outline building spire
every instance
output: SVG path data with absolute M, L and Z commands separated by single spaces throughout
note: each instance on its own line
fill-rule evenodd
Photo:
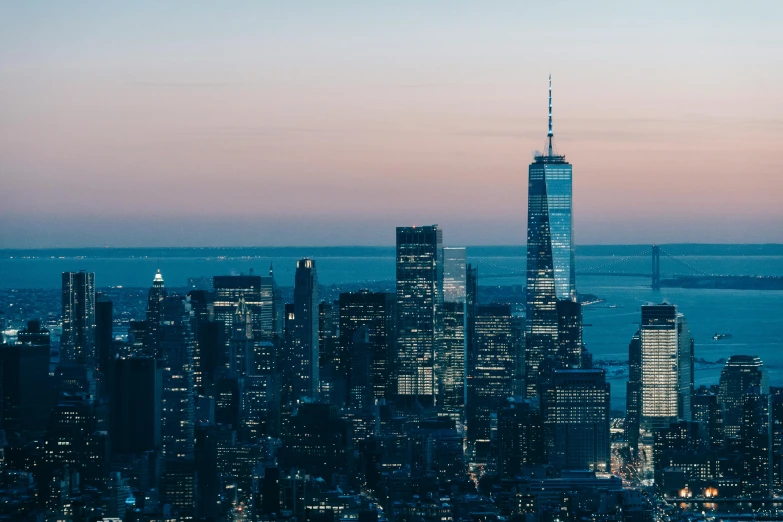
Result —
M 548 118 L 547 150 L 549 158 L 554 155 L 553 148 L 553 133 L 552 110 L 552 84 L 551 73 L 549 76 L 549 95 Z

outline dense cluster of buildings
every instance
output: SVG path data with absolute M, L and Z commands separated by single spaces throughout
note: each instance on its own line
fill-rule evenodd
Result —
M 685 320 L 672 304 L 642 306 L 639 331 L 630 343 L 627 416 L 622 437 L 612 439 L 609 386 L 603 369 L 595 368 L 582 340 L 582 314 L 575 283 L 570 164 L 554 151 L 551 118 L 546 150 L 529 167 L 526 307 L 523 315 L 508 303 L 485 304 L 479 297 L 479 272 L 467 261 L 465 248 L 446 248 L 438 225 L 396 229 L 396 292 L 355 291 L 327 301 L 320 299 L 316 259 L 297 261 L 292 302 L 286 302 L 273 274 L 213 276 L 210 288 L 170 293 L 159 270 L 148 291 L 146 314 L 128 323 L 127 341 L 113 336 L 114 304 L 97 289 L 93 272 L 67 272 L 62 275 L 62 331 L 58 358 L 50 369 L 51 333 L 32 319 L 13 343 L 0 344 L 1 443 L 0 519 L 165 521 L 194 520 L 336 520 L 449 522 L 453 520 L 608 521 L 652 520 L 659 506 L 653 497 L 768 497 L 783 487 L 783 391 L 768 388 L 759 359 L 740 355 L 729 359 L 718 387 L 693 389 L 693 342 Z

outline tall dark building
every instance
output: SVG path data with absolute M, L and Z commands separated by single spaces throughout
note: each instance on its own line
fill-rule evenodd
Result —
M 538 405 L 522 399 L 509 401 L 507 405 L 501 408 L 498 414 L 498 473 L 501 479 L 513 479 L 521 473 L 523 466 L 529 466 L 542 464 L 546 462 L 543 421 Z
M 610 471 L 610 386 L 605 379 L 604 369 L 577 370 L 555 369 L 549 383 L 542 384 L 541 407 L 544 424 L 548 457 L 549 463 L 561 469 L 588 469 L 598 471 Z
M 159 349 L 159 340 L 158 331 L 160 324 L 160 302 L 168 296 L 168 294 L 159 268 L 154 277 L 152 285 L 148 293 L 148 303 L 146 315 L 146 319 L 148 330 L 148 341 L 152 352 L 158 357 L 160 356 Z
M 703 447 L 712 449 L 721 447 L 723 444 L 723 412 L 716 393 L 711 389 L 703 386 L 694 391 L 692 399 L 692 409 L 693 421 L 699 423 L 699 430 Z
M 417 401 L 426 407 L 436 403 L 435 358 L 439 336 L 439 316 L 442 305 L 442 281 L 443 275 L 442 252 L 442 232 L 437 225 L 419 227 L 398 227 L 396 232 L 397 347 L 395 364 L 397 387 L 396 393 L 404 402 Z
M 548 358 L 556 359 L 558 350 L 558 323 L 557 300 L 576 300 L 574 253 L 572 227 L 572 167 L 562 155 L 557 155 L 554 150 L 552 123 L 552 93 L 550 76 L 549 93 L 549 127 L 546 152 L 535 156 L 534 162 L 529 166 L 528 203 L 526 330 L 526 396 L 538 395 L 539 366 Z
M 295 277 L 294 296 L 294 345 L 292 353 L 294 357 L 294 365 L 296 376 L 296 384 L 294 388 L 294 400 L 318 397 L 320 381 L 319 374 L 319 330 L 318 326 L 319 312 L 318 282 L 315 261 L 311 259 L 302 259 L 297 262 Z
M 583 367 L 582 312 L 581 304 L 575 300 L 558 300 L 556 307 L 558 318 L 558 366 L 565 368 L 579 368 Z
M 468 355 L 467 392 L 467 432 L 468 440 L 477 462 L 486 462 L 490 455 L 491 429 L 491 418 L 505 405 L 508 398 L 515 395 L 515 377 L 519 378 L 519 361 L 522 350 L 522 328 L 521 320 L 512 316 L 510 305 L 480 305 L 477 310 L 475 325 L 474 352 Z
M 109 431 L 112 454 L 138 454 L 159 449 L 161 444 L 162 371 L 154 358 L 137 357 L 115 358 L 111 363 L 111 377 L 109 383 Z
M 339 299 L 339 343 L 341 352 L 352 358 L 355 333 L 365 326 L 368 330 L 369 342 L 373 351 L 371 383 L 372 381 L 372 397 L 380 399 L 388 398 L 393 381 L 388 377 L 391 370 L 391 357 L 394 346 L 394 296 L 391 294 L 362 290 L 358 292 L 341 293 Z M 355 379 L 351 367 L 348 371 L 349 388 L 353 388 Z
M 97 369 L 105 375 L 107 375 L 109 370 L 110 361 L 113 355 L 113 344 L 114 340 L 113 335 L 113 303 L 101 294 L 97 294 L 96 298 L 95 311 L 96 322 L 95 331 L 95 346 L 97 361 Z
M 783 388 L 779 387 L 770 387 L 770 419 L 772 459 L 771 465 L 773 478 L 773 491 L 778 492 L 783 491 Z
M 724 421 L 724 437 L 737 437 L 740 433 L 742 423 L 743 397 L 749 387 L 761 387 L 764 391 L 768 387 L 762 361 L 757 356 L 741 355 L 734 355 L 729 358 L 721 372 L 718 400 L 723 405 Z
M 49 380 L 50 336 L 48 329 L 42 328 L 39 321 L 29 321 L 26 328 L 19 332 L 17 345 L 0 344 L 0 382 L 2 418 L 2 428 L 9 436 L 14 433 L 29 435 L 40 433 L 45 430 L 50 408 Z
M 160 326 L 158 331 L 162 373 L 162 444 L 163 454 L 166 459 L 185 459 L 193 457 L 194 437 L 194 421 L 195 413 L 193 379 L 193 358 L 194 340 L 190 315 L 190 305 L 184 297 L 174 296 L 165 298 L 160 304 Z
M 63 325 L 60 352 L 60 361 L 64 363 L 87 364 L 95 365 L 95 274 L 83 271 L 78 272 L 63 272 L 62 277 L 62 315 Z
M 770 399 L 768 394 L 763 392 L 761 386 L 750 386 L 743 394 L 742 418 L 740 436 L 744 458 L 744 474 L 745 482 L 744 493 L 755 498 L 770 498 L 773 480 L 772 449 L 770 418 Z
M 641 412 L 641 368 L 642 364 L 641 353 L 641 342 L 640 333 L 638 330 L 629 344 L 629 377 L 626 386 L 626 416 L 624 428 L 626 441 L 634 452 L 638 449 L 640 432 Z

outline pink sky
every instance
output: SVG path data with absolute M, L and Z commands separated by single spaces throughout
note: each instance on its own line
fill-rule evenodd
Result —
M 451 3 L 376 5 L 346 2 L 329 4 L 215 6 L 211 4 L 118 6 L 99 3 L 2 5 L 0 9 L 0 176 L 3 197 L 0 213 L 0 247 L 191 245 L 391 244 L 395 225 L 440 223 L 448 244 L 522 244 L 525 237 L 527 166 L 546 136 L 546 75 L 553 74 L 556 144 L 573 165 L 576 243 L 721 242 L 783 242 L 783 35 L 777 26 L 783 9 L 777 1 L 751 6 L 711 3 L 709 10 L 663 3 L 638 8 L 606 2 L 590 7 L 506 3 L 455 6 Z

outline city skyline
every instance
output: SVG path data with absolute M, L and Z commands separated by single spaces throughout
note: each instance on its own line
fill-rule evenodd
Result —
M 781 191 L 781 106 L 777 101 L 783 79 L 775 68 L 775 3 L 741 11 L 716 3 L 709 11 L 687 5 L 670 18 L 666 6 L 613 9 L 605 5 L 445 9 L 442 4 L 374 10 L 352 3 L 298 10 L 289 6 L 245 6 L 244 17 L 226 7 L 181 12 L 173 7 L 128 8 L 87 3 L 67 7 L 27 4 L 2 6 L 0 107 L 7 116 L 0 126 L 0 153 L 6 198 L 0 248 L 72 246 L 392 245 L 394 225 L 440 223 L 456 244 L 523 244 L 525 165 L 544 145 L 546 76 L 553 74 L 558 144 L 579 167 L 574 183 L 576 244 L 699 242 L 783 242 L 776 194 Z M 550 39 L 546 25 L 531 22 L 556 18 L 559 23 Z

